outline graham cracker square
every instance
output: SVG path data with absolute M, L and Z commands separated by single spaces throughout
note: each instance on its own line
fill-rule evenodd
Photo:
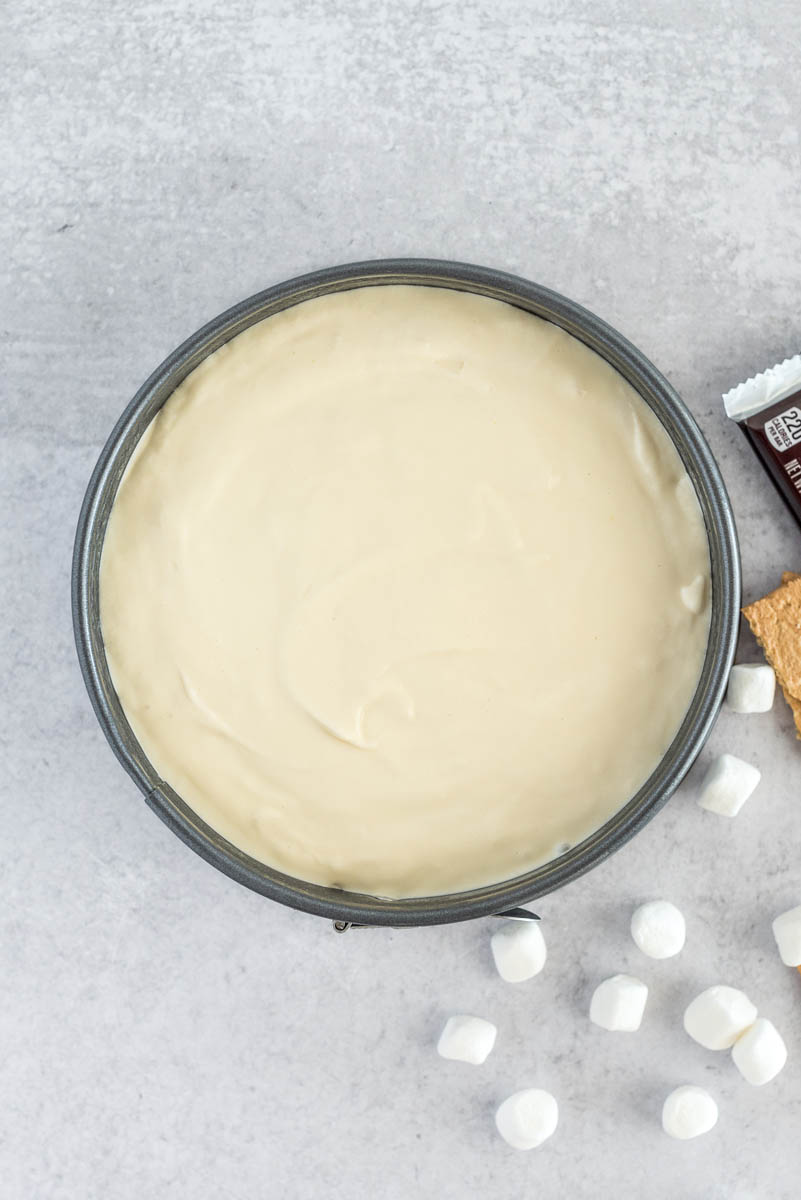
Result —
M 743 612 L 768 661 L 773 667 L 785 697 L 792 710 L 799 738 L 801 738 L 801 575 L 793 572 L 784 572 L 781 586 L 761 599 L 744 608 Z

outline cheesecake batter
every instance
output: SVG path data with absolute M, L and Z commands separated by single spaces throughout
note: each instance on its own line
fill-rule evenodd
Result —
M 180 385 L 151 424 L 124 476 L 109 519 L 101 566 L 101 622 L 112 678 L 133 731 L 158 772 L 202 818 L 243 851 L 297 878 L 393 898 L 461 890 L 523 873 L 594 831 L 628 800 L 651 773 L 678 730 L 700 674 L 708 633 L 709 560 L 704 526 L 693 488 L 671 441 L 644 402 L 604 360 L 557 327 L 503 303 L 454 290 L 377 285 L 314 299 L 257 324 L 208 358 Z

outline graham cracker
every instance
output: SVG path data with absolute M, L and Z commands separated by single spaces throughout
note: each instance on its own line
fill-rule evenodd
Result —
M 798 733 L 797 735 L 801 740 L 801 700 L 793 696 L 782 687 L 783 693 L 793 713 Z
M 792 710 L 799 738 L 801 738 L 801 575 L 793 572 L 784 572 L 782 586 L 742 610 L 768 661 L 773 667 L 785 697 Z

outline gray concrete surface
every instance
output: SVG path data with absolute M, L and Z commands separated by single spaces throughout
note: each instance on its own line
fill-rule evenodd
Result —
M 73 530 L 87 476 L 112 423 L 138 384 L 177 342 L 226 305 L 270 283 L 319 265 L 391 254 L 424 254 L 485 262 L 540 280 L 596 310 L 646 351 L 682 391 L 720 459 L 740 522 L 747 598 L 773 585 L 783 567 L 801 568 L 799 536 L 719 405 L 721 389 L 801 348 L 801 222 L 797 0 L 616 0 L 481 0 L 116 3 L 20 0 L 6 9 L 0 55 L 2 352 L 3 834 L 0 963 L 0 1194 L 9 1200 L 461 1200 L 466 1197 L 647 1197 L 653 1200 L 780 1200 L 798 1195 L 801 1172 L 801 980 L 777 961 L 769 919 L 801 897 L 801 754 L 782 703 L 767 717 L 722 717 L 694 777 L 713 753 L 729 749 L 760 764 L 765 781 L 736 822 L 718 820 L 694 806 L 692 781 L 634 842 L 582 881 L 540 903 L 551 953 L 545 974 L 525 986 L 502 985 L 490 966 L 487 923 L 417 932 L 354 932 L 345 936 L 240 889 L 192 855 L 150 813 L 107 749 L 84 694 L 71 641 L 68 578 Z M 791 1061 L 771 1086 L 749 1089 L 726 1059 L 695 1047 L 679 1028 L 682 1007 L 697 990 L 717 980 L 742 984 L 785 1033 Z M 496 1139 L 491 1112 L 506 1093 L 528 1084 L 551 1088 L 563 1108 L 558 1134 L 538 1153 L 514 1153 Z M 645 1027 L 633 1037 L 605 1035 L 585 1020 L 590 993 L 602 975 L 631 968 L 652 985 Z M 627 939 L 631 906 L 653 894 L 669 896 L 688 913 L 688 948 L 677 961 L 648 963 Z M 705 1083 L 721 1102 L 719 1128 L 696 1143 L 672 1143 L 658 1128 L 662 1098 L 676 1083 Z M 439 1061 L 432 1048 L 443 1018 L 455 1009 L 490 1015 L 501 1028 L 496 1052 L 480 1070 Z

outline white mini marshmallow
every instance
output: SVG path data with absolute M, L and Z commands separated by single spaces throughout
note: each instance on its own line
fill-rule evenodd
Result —
M 758 1018 L 754 1023 L 735 1043 L 732 1049 L 732 1058 L 744 1078 L 752 1085 L 760 1086 L 770 1081 L 781 1071 L 787 1060 L 787 1051 L 783 1039 L 773 1024 L 765 1018 Z
M 769 711 L 773 706 L 776 679 L 773 667 L 764 664 L 740 664 L 733 667 L 730 674 L 727 692 L 727 703 L 729 708 L 738 713 L 760 713 Z
M 717 985 L 707 989 L 694 999 L 687 1008 L 684 1015 L 684 1028 L 693 1039 L 707 1049 L 720 1050 L 729 1048 L 757 1018 L 757 1009 L 743 991 L 724 985 Z
M 467 1015 L 456 1015 L 448 1019 L 438 1041 L 437 1052 L 444 1058 L 479 1065 L 485 1062 L 495 1043 L 497 1032 L 496 1026 L 485 1019 Z
M 648 994 L 648 986 L 634 976 L 619 974 L 605 980 L 597 986 L 593 995 L 590 1008 L 590 1018 L 593 1023 L 609 1031 L 635 1031 L 639 1029 L 645 1008 Z
M 698 804 L 703 808 L 722 816 L 735 817 L 758 784 L 762 775 L 757 768 L 731 754 L 723 754 L 711 763 L 704 778 L 698 798 Z
M 547 952 L 545 941 L 538 921 L 510 920 L 493 934 L 491 940 L 491 948 L 496 968 L 503 979 L 510 982 L 521 982 L 533 977 L 542 970 L 546 962 Z
M 779 915 L 772 923 L 773 932 L 783 963 L 788 966 L 801 966 L 801 904 Z
M 662 1125 L 665 1132 L 675 1139 L 685 1140 L 694 1138 L 707 1132 L 715 1126 L 718 1118 L 718 1107 L 712 1096 L 703 1088 L 691 1085 L 685 1085 L 675 1089 L 665 1100 L 662 1113 Z
M 655 959 L 665 959 L 678 954 L 684 946 L 686 934 L 685 920 L 680 910 L 669 901 L 652 901 L 642 905 L 636 909 L 631 918 L 631 936 L 642 952 Z
M 526 1150 L 538 1147 L 554 1133 L 558 1122 L 558 1104 L 553 1095 L 543 1089 L 525 1089 L 510 1096 L 498 1108 L 495 1119 L 499 1133 L 509 1145 L 517 1149 Z

